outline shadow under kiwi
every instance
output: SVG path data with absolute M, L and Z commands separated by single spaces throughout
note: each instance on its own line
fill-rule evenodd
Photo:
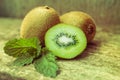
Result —
M 101 41 L 93 40 L 95 41 L 91 41 L 93 42 L 88 43 L 86 49 L 81 53 L 83 54 L 81 54 L 76 57 L 72 59 L 67 59 L 57 58 L 57 60 L 67 60 L 65 61 L 70 60 L 77 60 L 90 56 L 91 51 L 92 52 L 95 53 L 95 51 L 97 51 L 101 45 Z
M 92 41 L 92 42 L 87 44 L 87 48 L 83 51 L 84 52 L 73 59 L 77 59 L 76 60 L 87 57 L 91 54 L 89 53 L 93 53 L 94 54 L 99 48 L 101 44 L 101 41 Z

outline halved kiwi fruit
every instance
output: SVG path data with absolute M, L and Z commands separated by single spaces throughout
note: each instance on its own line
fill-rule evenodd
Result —
M 61 16 L 60 17 L 60 21 L 63 23 L 70 24 L 80 28 L 83 30 L 87 38 L 87 41 L 88 43 L 92 41 L 95 35 L 96 31 L 96 26 L 94 21 L 92 17 L 86 13 L 79 11 L 73 11 L 66 13 Z
M 58 16 L 57 10 L 56 12 L 53 8 L 46 6 L 39 6 L 41 7 L 37 7 L 33 9 L 29 12 L 27 14 L 23 20 L 20 31 L 20 36 L 21 38 L 25 38 L 38 37 L 43 45 L 44 45 L 44 38 L 46 31 L 54 25 L 58 24 L 59 22 L 60 24 L 59 14 Z
M 61 58 L 70 59 L 75 57 L 82 53 L 85 48 L 86 48 L 87 42 L 86 37 L 83 31 L 79 28 L 72 25 L 64 24 L 60 23 L 62 24 L 58 24 L 49 29 L 46 33 L 45 38 L 45 44 L 48 49 L 49 50 L 55 55 Z

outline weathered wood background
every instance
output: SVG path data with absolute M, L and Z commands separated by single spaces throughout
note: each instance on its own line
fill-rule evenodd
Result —
M 120 80 L 120 12 L 119 8 L 120 4 L 120 0 L 0 0 L 0 80 Z M 60 73 L 56 78 L 52 78 L 46 77 L 39 73 L 35 70 L 33 65 L 24 66 L 24 67 L 11 66 L 12 62 L 13 62 L 14 58 L 5 54 L 3 48 L 8 40 L 14 39 L 15 38 L 19 38 L 19 32 L 23 17 L 25 16 L 28 11 L 37 6 L 43 6 L 41 5 L 46 5 L 50 6 L 54 8 L 58 11 L 60 15 L 66 12 L 73 10 L 80 10 L 85 12 L 89 14 L 95 19 L 97 26 L 96 25 L 97 29 L 96 35 L 93 41 L 89 44 L 87 46 L 86 50 L 80 55 L 76 58 L 71 60 L 58 60 L 58 64 L 60 68 Z M 1 18 L 3 17 L 13 17 L 11 18 Z M 11 19 L 13 18 L 21 18 L 19 19 Z M 109 24 L 109 27 L 108 25 L 104 24 Z
M 22 21 L 21 19 L 2 18 L 0 18 L 0 80 L 120 80 L 120 27 L 119 25 L 115 26 L 117 25 L 111 26 L 113 25 L 105 26 L 97 26 L 97 30 L 96 35 L 92 43 L 88 44 L 86 50 L 80 55 L 76 58 L 71 60 L 57 60 L 58 64 L 60 68 L 60 73 L 56 78 L 52 78 L 46 77 L 36 71 L 33 65 L 23 66 L 25 67 L 12 66 L 12 61 L 13 63 L 14 58 L 4 53 L 3 48 L 4 47 L 6 42 L 9 40 L 16 38 L 19 38 L 19 33 L 20 25 Z
M 86 12 L 92 16 L 95 20 L 97 24 L 119 24 L 120 22 L 120 11 L 119 7 L 120 9 L 120 0 L 0 0 L 0 16 L 10 17 L 19 18 L 23 18 L 28 11 L 37 6 L 47 5 L 52 7 L 56 9 L 60 14 L 60 15 L 66 12 L 73 10 L 80 10 Z

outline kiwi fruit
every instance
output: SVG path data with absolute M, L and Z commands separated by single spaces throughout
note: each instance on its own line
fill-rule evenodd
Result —
M 59 15 L 58 14 L 55 10 L 55 9 L 52 8 L 47 6 L 39 6 L 41 7 L 37 7 L 33 9 L 29 12 L 28 12 L 23 20 L 20 31 L 20 36 L 21 38 L 25 38 L 38 37 L 40 40 L 42 44 L 43 46 L 44 44 L 44 37 L 47 30 L 54 25 L 58 24 L 59 23 L 60 23 Z
M 87 38 L 87 41 L 88 43 L 92 41 L 96 33 L 96 26 L 94 21 L 92 17 L 86 13 L 79 11 L 73 11 L 66 13 L 60 16 L 60 21 L 63 23 L 70 24 L 80 28 L 83 30 Z
M 79 28 L 72 25 L 64 24 L 65 23 L 61 23 L 56 25 L 55 25 L 46 32 L 45 39 L 45 45 L 49 51 L 50 51 L 55 55 L 58 57 L 66 59 L 70 59 L 74 58 L 83 52 L 83 51 L 86 47 L 87 43 L 87 40 L 85 35 L 83 31 Z

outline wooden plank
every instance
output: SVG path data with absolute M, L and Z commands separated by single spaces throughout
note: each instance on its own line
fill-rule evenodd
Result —
M 95 20 L 97 24 L 119 24 L 120 18 L 120 9 L 119 11 L 120 0 L 91 0 L 93 1 L 89 0 L 10 0 L 12 1 L 8 0 L 0 0 L 0 16 L 10 17 L 17 18 L 22 18 L 26 15 L 28 11 L 35 7 L 40 6 L 46 5 L 50 6 L 54 8 L 58 11 L 60 15 L 73 10 L 78 10 L 83 11 L 91 15 Z

